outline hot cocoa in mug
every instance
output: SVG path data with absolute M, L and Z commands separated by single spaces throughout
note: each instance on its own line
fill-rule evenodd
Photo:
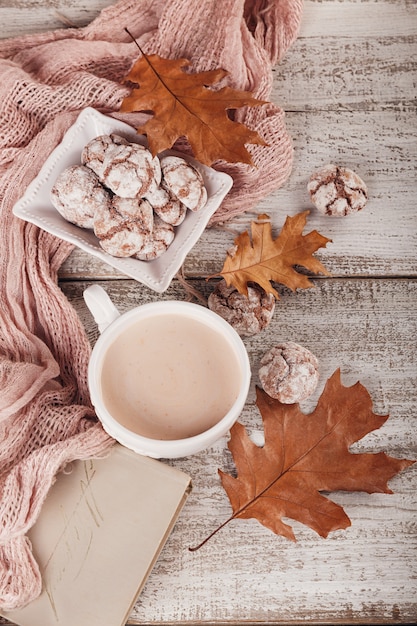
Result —
M 157 458 L 173 458 L 195 453 L 207 447 L 226 433 L 240 415 L 246 400 L 250 382 L 250 368 L 247 352 L 241 339 L 234 329 L 218 315 L 200 305 L 176 301 L 162 301 L 143 305 L 120 315 L 102 288 L 95 285 L 84 291 L 84 297 L 102 332 L 93 350 L 89 366 L 89 387 L 93 404 L 105 430 L 120 443 L 142 454 Z

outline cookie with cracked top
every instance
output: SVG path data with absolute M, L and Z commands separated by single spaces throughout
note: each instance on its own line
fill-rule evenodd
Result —
M 163 180 L 165 187 L 169 189 L 186 207 L 193 211 L 197 211 L 203 207 L 207 201 L 207 191 L 201 173 L 183 158 L 175 156 L 165 156 L 160 159 Z
M 147 238 L 140 251 L 133 255 L 136 258 L 143 261 L 151 261 L 160 257 L 169 247 L 174 239 L 175 235 L 174 227 L 161 219 L 158 215 L 154 215 L 154 224 L 152 232 Z
M 307 398 L 314 392 L 319 379 L 318 360 L 308 349 L 294 342 L 289 341 L 274 345 L 262 358 L 258 374 L 262 387 L 267 394 L 285 404 L 297 403 Z
M 153 228 L 154 219 L 153 210 L 150 204 L 145 200 L 140 200 L 138 210 L 135 212 L 123 211 L 123 207 L 126 203 L 126 199 L 114 197 L 110 208 L 104 208 L 96 212 L 94 222 L 94 231 L 99 241 L 102 248 L 112 256 L 124 258 L 132 256 L 142 249 Z
M 104 189 L 95 173 L 90 169 L 82 165 L 75 165 L 67 168 L 58 176 L 50 192 L 50 198 L 53 205 L 62 216 L 68 221 L 83 228 L 92 229 L 94 225 L 94 218 L 95 214 L 99 209 L 108 210 L 111 203 L 111 197 L 107 190 Z
M 227 286 L 226 281 L 221 280 L 208 298 L 208 307 L 222 317 L 243 337 L 250 336 L 258 333 L 268 326 L 273 316 L 275 308 L 275 299 L 274 294 L 266 293 L 263 288 L 255 283 L 248 285 L 248 295 L 241 294 L 234 286 Z
M 113 145 L 128 145 L 129 142 L 124 138 L 116 134 L 112 134 L 108 135 L 101 135 L 92 139 L 85 145 L 81 154 L 81 160 L 82 164 L 88 167 L 95 172 L 97 176 L 101 179 L 104 173 L 104 162 L 105 154 L 108 148 Z
M 150 151 L 143 145 L 129 142 L 115 135 L 104 135 L 91 140 L 84 149 L 82 155 L 82 162 L 96 173 L 102 184 L 118 196 L 126 198 L 143 197 L 151 190 L 156 189 L 161 181 L 161 169 L 158 157 L 153 157 Z
M 363 209 L 367 201 L 368 197 L 367 187 L 363 180 L 353 171 L 350 169 L 332 164 L 328 164 L 311 175 L 308 184 L 308 189 L 311 200 L 320 213 L 331 216 L 345 216 L 359 211 Z
M 152 206 L 156 214 L 165 222 L 174 226 L 178 226 L 184 221 L 187 212 L 187 208 L 177 197 L 173 195 L 162 180 L 161 185 L 156 190 L 150 191 L 146 194 L 146 198 Z

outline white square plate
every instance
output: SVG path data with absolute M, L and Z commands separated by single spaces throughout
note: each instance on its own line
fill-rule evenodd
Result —
M 197 212 L 188 211 L 185 219 L 176 229 L 174 240 L 165 253 L 153 261 L 143 261 L 132 258 L 119 258 L 111 256 L 102 249 L 93 231 L 81 228 L 66 221 L 53 206 L 50 199 L 50 192 L 59 174 L 69 166 L 81 163 L 81 153 L 85 145 L 92 139 L 100 135 L 114 133 L 119 134 L 130 141 L 146 144 L 146 137 L 137 134 L 136 130 L 129 125 L 104 115 L 92 108 L 86 108 L 80 114 L 76 121 L 65 134 L 62 141 L 53 151 L 45 162 L 36 178 L 31 182 L 23 196 L 14 206 L 13 213 L 23 219 L 99 258 L 134 279 L 161 293 L 168 288 L 173 278 L 182 266 L 185 258 L 204 231 L 210 219 L 232 186 L 233 180 L 229 175 L 215 170 L 202 164 L 190 157 L 181 155 L 201 172 L 207 190 L 208 200 L 205 206 Z

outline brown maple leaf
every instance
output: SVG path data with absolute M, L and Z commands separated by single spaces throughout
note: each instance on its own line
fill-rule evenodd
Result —
M 316 231 L 312 231 L 306 235 L 302 234 L 309 211 L 305 211 L 292 217 L 287 217 L 283 227 L 277 238 L 273 239 L 269 217 L 265 214 L 260 215 L 257 221 L 252 221 L 251 226 L 252 239 L 247 231 L 243 232 L 235 239 L 232 253 L 228 253 L 221 273 L 210 277 L 223 276 L 228 286 L 232 285 L 242 294 L 247 295 L 247 286 L 249 282 L 254 282 L 261 286 L 266 292 L 271 293 L 278 299 L 278 292 L 271 286 L 271 280 L 280 283 L 291 289 L 312 287 L 313 285 L 306 275 L 300 274 L 294 266 L 301 266 L 314 272 L 329 273 L 319 260 L 312 256 L 314 252 L 332 241 Z
M 313 413 L 306 415 L 300 409 L 298 404 L 285 405 L 267 395 L 263 390 L 257 389 L 257 404 L 263 419 L 265 442 L 264 447 L 259 447 L 251 441 L 244 427 L 239 422 L 233 426 L 228 446 L 233 456 L 237 471 L 237 478 L 219 470 L 222 484 L 231 502 L 233 514 L 201 544 L 193 549 L 197 549 L 231 520 L 255 518 L 275 533 L 296 541 L 291 526 L 282 521 L 284 517 L 302 522 L 324 537 L 334 530 L 347 528 L 351 523 L 343 508 L 320 493 L 340 490 L 373 493 L 392 493 L 387 484 L 388 480 L 416 461 L 392 458 L 385 453 L 351 453 L 348 447 L 370 432 L 381 427 L 389 417 L 373 414 L 371 399 L 365 387 L 358 383 L 351 387 L 344 387 L 340 380 L 340 373 L 338 369 L 328 381 Z
M 192 74 L 184 71 L 191 63 L 186 59 L 165 59 L 155 54 L 147 55 L 143 54 L 133 66 L 124 82 L 135 85 L 130 94 L 123 100 L 120 111 L 125 112 L 153 112 L 153 117 L 136 130 L 147 135 L 149 147 L 154 156 L 158 153 L 173 146 L 176 140 L 183 136 L 187 137 L 196 159 L 208 166 L 220 159 L 233 163 L 240 162 L 252 164 L 252 159 L 244 144 L 268 145 L 259 135 L 242 124 L 231 120 L 227 111 L 245 106 L 258 106 L 266 103 L 252 97 L 251 93 L 226 87 L 215 89 L 210 88 L 229 74 L 224 69 L 218 69 Z

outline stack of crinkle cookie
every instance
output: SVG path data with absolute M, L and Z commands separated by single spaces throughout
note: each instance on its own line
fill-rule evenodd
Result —
M 207 193 L 201 173 L 186 160 L 177 156 L 153 157 L 150 151 L 141 144 L 133 143 L 118 135 L 110 134 L 94 138 L 84 147 L 81 157 L 81 164 L 68 167 L 58 177 L 51 191 L 51 200 L 54 206 L 66 220 L 82 228 L 93 229 L 102 248 L 111 255 L 117 257 L 133 257 L 146 262 L 155 259 L 165 252 L 175 238 L 175 227 L 182 223 L 188 210 L 197 211 L 207 203 Z

